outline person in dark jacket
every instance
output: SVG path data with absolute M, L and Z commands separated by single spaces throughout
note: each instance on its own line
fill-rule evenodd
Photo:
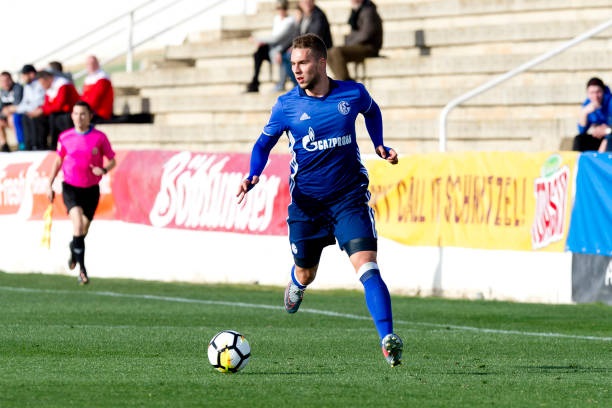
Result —
M 328 64 L 334 75 L 335 79 L 342 80 L 352 80 L 349 74 L 347 66 L 347 62 L 359 62 L 369 57 L 377 57 L 382 46 L 383 42 L 383 27 L 382 20 L 378 12 L 375 4 L 369 0 L 351 0 L 352 10 L 348 22 L 351 28 L 350 33 L 346 36 L 344 46 L 333 47 L 328 52 Z
M 322 39 L 328 50 L 333 46 L 333 43 L 329 22 L 325 13 L 316 5 L 314 0 L 299 0 L 299 6 L 303 14 L 300 24 L 299 31 L 299 35 L 310 33 L 317 35 Z

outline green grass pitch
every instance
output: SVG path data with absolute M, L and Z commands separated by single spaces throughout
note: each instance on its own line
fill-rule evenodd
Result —
M 393 296 L 393 307 L 397 333 L 403 337 L 405 345 L 403 365 L 391 369 L 385 362 L 361 292 L 354 291 L 308 291 L 299 313 L 289 316 L 282 308 L 283 288 L 251 286 L 203 285 L 92 278 L 92 284 L 80 288 L 73 277 L 32 274 L 0 274 L 0 407 L 301 407 L 612 407 L 612 307 L 600 304 L 578 305 L 546 305 L 483 301 L 467 301 Z M 236 329 L 245 335 L 252 348 L 252 357 L 246 369 L 236 374 L 221 374 L 210 367 L 205 353 L 209 339 L 222 329 Z

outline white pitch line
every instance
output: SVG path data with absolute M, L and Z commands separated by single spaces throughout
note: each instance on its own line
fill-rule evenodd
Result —
M 57 294 L 75 294 L 92 295 L 122 298 L 143 299 L 170 302 L 174 302 L 196 304 L 217 305 L 250 308 L 255 308 L 271 310 L 284 310 L 281 306 L 224 301 L 208 300 L 150 295 L 127 294 L 112 292 L 81 292 L 65 290 L 36 289 L 30 288 L 6 287 L 0 286 L 0 290 L 18 292 L 42 293 Z M 394 320 L 395 324 L 432 327 L 494 334 L 527 336 L 551 338 L 561 338 L 581 340 L 606 341 L 612 341 L 612 337 L 587 336 L 563 334 L 561 333 L 529 332 L 513 330 L 492 329 L 458 325 L 423 322 L 415 322 L 400 320 Z M 299 312 L 357 320 L 371 320 L 370 316 L 365 316 L 322 310 L 305 308 L 301 308 Z

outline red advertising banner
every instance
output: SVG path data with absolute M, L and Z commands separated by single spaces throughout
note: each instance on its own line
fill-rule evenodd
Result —
M 272 235 L 287 235 L 286 216 L 289 202 L 288 181 L 288 155 L 271 155 L 264 174 L 255 188 L 249 192 L 247 199 L 238 206 L 236 195 L 240 182 L 246 177 L 249 166 L 250 155 L 233 153 L 210 154 L 184 151 L 118 151 L 116 157 L 118 166 L 100 181 L 101 196 L 95 219 L 110 219 L 149 225 L 157 227 Z M 56 156 L 55 152 L 21 152 L 0 155 L 0 216 L 18 216 L 24 219 L 41 220 L 48 205 L 47 188 L 50 171 Z M 66 209 L 61 198 L 61 185 L 63 178 L 61 170 L 53 185 L 56 196 L 53 209 L 54 219 L 67 219 Z
M 283 235 L 287 233 L 286 221 L 287 207 L 289 203 L 288 180 L 288 155 L 271 155 L 265 171 L 256 187 L 251 190 L 242 204 L 238 206 L 236 196 L 240 183 L 248 174 L 250 154 L 226 153 L 211 154 L 185 151 L 131 151 L 123 159 L 115 173 L 112 186 L 116 205 L 116 218 L 123 221 L 150 225 L 158 227 L 273 235 Z

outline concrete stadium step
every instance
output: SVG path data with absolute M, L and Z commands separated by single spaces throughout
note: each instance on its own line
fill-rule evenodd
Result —
M 415 89 L 433 88 L 442 89 L 472 89 L 500 76 L 500 72 L 495 74 L 457 74 L 439 75 L 427 77 L 413 76 L 403 78 L 399 81 L 393 77 L 367 77 L 365 83 L 375 99 L 378 92 L 391 89 L 404 89 L 408 92 Z M 584 71 L 552 72 L 540 72 L 526 71 L 502 83 L 500 87 L 556 86 L 568 84 L 573 86 L 582 85 L 585 90 L 587 80 L 596 73 L 591 70 Z M 584 91 L 582 96 L 587 96 Z
M 268 112 L 276 99 L 276 94 L 209 95 L 193 95 L 159 94 L 148 96 L 146 104 L 151 112 L 157 115 L 176 112 L 195 112 L 204 113 L 227 112 Z M 577 106 L 584 97 L 585 93 L 583 83 L 551 86 L 533 86 L 529 87 L 504 85 L 477 96 L 465 102 L 465 106 L 487 106 L 564 105 Z M 427 88 L 415 89 L 399 85 L 396 89 L 377 90 L 375 95 L 377 103 L 383 108 L 442 107 L 455 98 L 467 92 L 471 88 Z M 143 102 L 138 102 L 138 97 L 125 97 L 117 96 L 116 107 L 128 105 L 133 107 L 142 106 Z
M 529 12 L 541 12 L 552 13 L 559 10 L 568 10 L 572 9 L 576 11 L 592 8 L 609 9 L 610 3 L 606 0 L 530 0 L 526 2 L 522 0 L 497 0 L 493 1 L 471 0 L 409 0 L 374 0 L 383 18 L 387 12 L 389 18 L 395 18 L 404 20 L 425 18 L 432 19 L 436 17 L 449 16 L 459 17 L 473 15 L 490 15 L 513 14 Z M 347 19 L 350 10 L 346 0 L 317 0 L 317 5 L 327 13 L 331 10 L 344 10 L 344 14 L 340 16 L 343 22 Z M 274 2 L 260 2 L 257 13 L 274 12 Z
M 558 24 L 554 27 L 547 26 L 517 25 L 510 28 L 503 26 L 491 27 L 489 31 L 484 27 L 479 27 L 466 29 L 426 31 L 425 35 L 426 45 L 430 47 L 430 54 L 441 55 L 498 54 L 546 52 L 592 27 L 589 23 L 569 25 Z M 251 68 L 253 64 L 252 56 L 255 51 L 254 43 L 247 41 L 241 41 L 229 52 L 223 51 L 217 47 L 209 47 L 203 44 L 189 44 L 167 48 L 166 61 L 179 61 L 183 65 L 188 60 L 190 65 L 202 68 L 213 66 L 239 66 Z M 418 56 L 420 49 L 416 47 L 414 31 L 403 30 L 385 33 L 384 46 L 380 54 L 389 57 L 397 57 Z M 612 41 L 612 30 L 609 30 L 581 44 L 580 50 L 600 50 Z
M 501 42 L 509 44 L 517 48 L 519 44 L 533 45 L 539 42 L 546 42 L 546 48 L 538 47 L 546 52 L 555 45 L 569 40 L 601 23 L 601 19 L 596 20 L 567 21 L 539 22 L 533 22 L 496 25 L 483 25 L 476 22 L 474 26 L 424 30 L 425 45 L 431 48 L 429 52 L 440 53 L 439 48 L 444 48 L 444 54 L 449 49 L 459 48 L 458 52 L 466 55 L 470 45 L 474 54 L 481 52 L 482 48 L 492 44 L 491 53 L 500 53 L 497 48 Z M 415 34 L 418 27 L 410 28 L 403 24 L 400 30 L 385 30 L 381 54 L 387 55 L 401 51 L 408 52 L 418 46 Z M 213 47 L 208 47 L 203 44 L 189 44 L 182 46 L 178 46 L 167 50 L 166 59 L 175 59 L 193 58 L 198 61 L 223 54 Z M 230 55 L 225 54 L 224 57 L 250 57 L 256 48 L 249 41 L 237 42 Z M 612 29 L 598 34 L 594 39 L 605 40 L 612 40 Z M 337 45 L 343 42 L 339 39 L 335 40 Z M 538 52 L 535 48 L 530 52 Z M 233 61 L 227 60 L 228 65 Z
M 364 61 L 366 78 L 426 76 L 504 73 L 536 57 L 537 54 L 514 54 L 509 55 L 475 55 L 469 58 L 461 55 L 433 55 L 426 57 L 384 58 L 371 58 Z M 228 65 L 220 69 L 216 67 L 194 68 L 178 68 L 151 70 L 129 73 L 113 73 L 112 80 L 115 88 L 147 88 L 223 84 L 248 83 L 252 74 L 252 67 Z M 588 51 L 567 51 L 543 63 L 532 68 L 532 72 L 567 72 L 578 71 L 603 72 L 612 70 L 612 58 L 601 58 L 601 54 Z
M 190 126 L 161 126 L 153 124 L 134 124 L 132 125 L 99 125 L 98 128 L 107 134 L 111 142 L 116 148 L 125 149 L 142 149 L 157 148 L 173 150 L 177 149 L 219 151 L 249 151 L 249 143 L 251 147 L 254 140 L 236 138 L 234 133 L 230 138 L 227 134 L 213 135 L 204 135 L 201 129 Z
M 414 47 L 414 29 L 425 29 L 426 43 L 431 46 L 447 46 L 451 44 L 474 44 L 496 41 L 501 39 L 523 41 L 530 39 L 559 39 L 570 38 L 602 21 L 606 14 L 610 14 L 609 2 L 582 2 L 568 1 L 550 2 L 534 1 L 529 3 L 529 10 L 520 10 L 521 4 L 514 0 L 496 2 L 492 5 L 483 5 L 480 1 L 452 2 L 447 0 L 407 4 L 397 1 L 392 1 L 380 5 L 381 10 L 388 6 L 389 18 L 385 18 L 385 48 L 404 47 Z M 200 58 L 218 56 L 250 55 L 254 46 L 247 40 L 233 40 L 227 47 L 222 44 L 188 44 L 167 48 L 168 59 Z M 228 20 L 237 19 L 227 23 L 235 28 L 243 20 L 247 27 L 258 29 L 252 24 L 261 24 L 263 29 L 269 29 L 274 10 L 268 10 L 271 14 L 267 20 L 260 12 L 256 19 L 251 16 L 228 16 Z M 346 5 L 336 2 L 331 2 L 334 11 L 339 5 L 344 14 L 338 21 L 338 25 L 346 26 Z M 441 17 L 449 15 L 439 11 L 445 7 L 451 7 L 451 20 L 439 21 Z M 427 10 L 422 14 L 429 17 L 426 21 L 418 12 L 422 9 Z M 401 22 L 395 30 L 393 22 L 396 18 Z M 402 9 L 419 9 L 404 13 Z M 602 33 L 609 38 L 611 34 Z
M 200 58 L 195 60 L 193 65 L 195 68 L 210 69 L 210 68 L 219 69 L 219 67 L 234 66 L 242 67 L 245 72 L 252 74 L 254 65 L 254 59 L 252 54 L 255 52 L 255 48 L 252 48 L 250 53 L 245 55 L 225 58 Z M 261 68 L 261 73 L 265 75 L 271 66 L 278 72 L 278 64 L 270 64 L 265 60 Z
M 365 61 L 367 76 L 392 77 L 426 76 L 460 74 L 480 74 L 503 73 L 527 62 L 538 56 L 537 54 L 521 54 L 519 55 L 476 55 L 468 57 L 457 55 L 434 55 L 427 57 L 389 58 L 370 58 Z M 534 72 L 608 71 L 612 70 L 612 58 L 602 58 L 600 53 L 576 51 L 567 51 L 529 69 Z
M 530 60 L 536 56 L 524 54 L 520 55 L 479 55 L 468 59 L 459 55 L 436 55 L 428 57 L 386 58 L 373 58 L 365 61 L 365 74 L 364 82 L 369 86 L 385 82 L 395 87 L 402 86 L 402 82 L 413 83 L 430 79 L 468 76 L 474 79 L 472 83 L 482 84 L 488 79 L 506 72 Z M 204 68 L 180 68 L 151 70 L 132 73 L 114 73 L 112 77 L 113 85 L 118 91 L 118 95 L 127 94 L 134 94 L 134 92 L 122 92 L 121 89 L 141 89 L 140 95 L 148 95 L 144 89 L 190 87 L 195 89 L 197 94 L 209 87 L 205 92 L 211 94 L 241 92 L 250 80 L 252 73 L 252 67 L 225 66 L 222 71 L 212 66 Z M 576 75 L 575 83 L 582 83 L 590 76 L 597 75 L 604 76 L 612 71 L 612 59 L 600 58 L 599 54 L 591 52 L 572 52 L 568 51 L 530 69 L 529 73 L 551 73 L 561 77 L 568 72 Z M 272 76 L 265 65 L 260 77 L 261 82 L 275 81 L 278 76 L 278 67 L 273 67 Z M 482 81 L 477 81 L 478 75 L 482 75 Z
M 112 139 L 116 138 L 126 141 L 140 141 L 145 143 L 156 135 L 177 141 L 183 141 L 209 143 L 216 143 L 230 141 L 252 145 L 261 133 L 264 122 L 260 124 L 228 124 L 224 123 L 175 126 L 136 124 L 98 125 Z M 459 120 L 449 121 L 447 128 L 449 134 L 455 139 L 492 139 L 505 138 L 518 139 L 533 138 L 559 131 L 570 134 L 575 133 L 575 121 L 569 118 L 562 118 L 555 120 L 538 119 L 517 121 L 513 119 L 497 120 L 483 120 L 477 121 Z M 404 121 L 385 121 L 385 140 L 392 141 L 400 141 L 404 139 L 424 139 L 437 138 L 439 130 L 437 121 L 424 121 L 415 119 Z M 369 140 L 364 121 L 358 119 L 356 128 L 359 139 Z
M 177 125 L 215 122 L 234 123 L 256 123 L 261 125 L 268 117 L 270 108 L 280 93 L 267 93 L 242 95 L 237 93 L 234 101 L 232 96 L 224 95 L 219 98 L 211 95 L 200 95 L 200 105 L 195 103 L 198 98 L 188 93 L 188 87 L 174 88 L 183 90 L 180 103 L 173 105 L 165 93 L 167 89 L 158 88 L 153 96 L 145 98 L 135 96 L 117 97 L 115 103 L 115 114 L 148 112 L 155 113 L 155 123 Z M 501 119 L 511 116 L 517 118 L 544 118 L 575 117 L 580 103 L 584 100 L 584 84 L 575 83 L 571 84 L 561 80 L 555 89 L 561 89 L 558 96 L 545 86 L 538 85 L 534 90 L 528 82 L 520 82 L 511 86 L 503 85 L 498 89 L 490 90 L 456 108 L 454 112 L 461 111 L 461 117 L 472 120 L 480 120 L 484 118 Z M 439 115 L 442 107 L 452 99 L 439 98 L 442 90 L 411 89 L 409 83 L 399 87 L 395 87 L 389 92 L 379 89 L 370 92 L 382 107 L 385 120 L 397 120 L 418 118 L 435 120 Z M 524 106 L 518 103 L 500 103 L 509 101 L 513 98 L 524 98 L 528 100 Z M 553 94 L 550 100 L 538 95 L 537 89 L 543 89 L 547 95 Z M 553 98 L 564 98 L 563 103 L 552 104 Z M 161 110 L 152 110 L 151 97 L 157 105 Z M 451 89 L 452 96 L 457 96 L 461 88 Z M 433 106 L 434 96 L 438 94 L 438 105 Z M 160 103 L 166 105 L 162 111 Z M 533 94 L 537 95 L 531 100 Z
M 396 77 L 368 77 L 365 82 L 375 99 L 378 92 L 389 90 L 403 89 L 407 92 L 435 86 L 439 89 L 472 89 L 500 75 L 474 74 L 450 74 L 427 77 L 413 76 L 402 78 L 399 85 Z M 172 86 L 148 88 L 143 88 L 134 94 L 118 94 L 117 97 L 120 102 L 116 103 L 115 111 L 120 112 L 124 102 L 128 99 L 132 112 L 134 108 L 139 109 L 143 99 L 156 96 L 163 97 L 170 95 L 180 96 L 203 95 L 242 95 L 245 89 L 245 84 L 237 81 L 231 84 L 222 83 L 181 86 Z M 566 84 L 574 86 L 585 85 L 587 80 L 597 74 L 589 69 L 584 71 L 556 72 L 535 72 L 527 71 L 509 80 L 500 86 L 505 87 L 556 86 Z M 262 81 L 260 94 L 277 96 L 281 93 L 273 91 L 273 82 L 269 79 L 268 69 L 264 69 L 259 79 Z M 273 72 L 272 81 L 277 77 L 277 73 Z M 286 83 L 286 89 L 290 89 L 290 84 Z
M 457 120 L 476 121 L 490 120 L 493 121 L 502 121 L 510 118 L 515 121 L 528 120 L 549 120 L 568 119 L 575 123 L 577 119 L 579 103 L 573 106 L 567 105 L 553 106 L 555 105 L 523 106 L 467 106 L 461 105 L 452 110 L 449 117 L 449 121 Z M 441 111 L 440 107 L 414 107 L 410 108 L 387 108 L 383 109 L 383 117 L 385 121 L 419 120 L 428 121 L 438 121 Z
M 412 107 L 432 105 L 442 107 L 452 99 L 499 76 L 497 75 L 445 75 L 435 77 L 425 78 L 413 76 L 403 79 L 398 83 L 397 78 L 370 78 L 365 81 L 371 94 L 379 103 L 388 108 L 391 100 L 404 97 L 405 102 L 417 100 L 417 104 L 411 102 Z M 191 103 L 196 111 L 199 106 L 218 97 L 226 98 L 232 96 L 236 98 L 235 103 L 240 104 L 254 99 L 272 105 L 277 97 L 283 93 L 273 90 L 276 82 L 268 81 L 267 74 L 259 76 L 262 81 L 259 94 L 244 95 L 246 81 L 242 83 L 189 86 L 174 86 L 141 89 L 137 95 L 115 95 L 115 114 L 148 112 L 153 114 L 151 100 L 168 99 L 169 104 L 172 98 L 194 98 Z M 585 84 L 589 77 L 602 74 L 588 71 L 577 72 L 541 73 L 526 73 L 519 75 L 484 93 L 479 98 L 510 98 L 512 94 L 519 95 L 529 95 L 543 88 L 544 94 L 536 98 L 542 100 L 550 95 L 549 103 L 557 102 L 561 95 L 555 95 L 556 89 L 561 89 L 564 104 L 569 103 L 572 98 L 576 105 L 585 97 Z M 286 91 L 293 85 L 286 83 Z M 473 100 L 471 104 L 476 104 L 478 100 Z M 241 100 L 243 95 L 249 98 Z M 395 96 L 398 92 L 404 95 Z M 535 86 L 535 90 L 529 89 Z
M 185 148 L 203 149 L 213 151 L 222 151 L 226 150 L 248 152 L 261 131 L 260 127 L 249 125 L 232 125 L 222 124 L 212 125 L 166 126 L 142 124 L 143 125 L 103 125 L 97 126 L 108 135 L 113 144 L 120 148 L 147 148 L 151 146 L 159 146 L 170 149 Z M 518 121 L 508 119 L 503 121 L 453 121 L 448 124 L 447 131 L 450 143 L 476 142 L 488 148 L 493 144 L 501 146 L 505 143 L 506 147 L 500 150 L 508 150 L 509 145 L 514 148 L 520 143 L 527 151 L 538 150 L 555 150 L 559 148 L 561 140 L 550 136 L 561 133 L 565 134 L 568 127 L 572 125 L 569 118 L 555 121 L 545 120 Z M 437 150 L 438 128 L 436 121 L 394 121 L 385 123 L 385 143 L 404 153 L 413 152 L 416 145 L 423 142 L 431 146 L 433 151 Z M 357 121 L 357 129 L 358 141 L 363 154 L 372 153 L 373 147 L 365 129 L 364 121 Z M 280 152 L 286 152 L 286 143 L 281 139 L 274 150 Z
M 149 70 L 129 73 L 127 72 L 121 72 L 113 73 L 111 79 L 115 88 L 142 88 L 168 86 L 184 86 L 227 83 L 230 84 L 236 82 L 236 78 L 248 78 L 252 73 L 244 67 L 240 66 L 224 66 L 222 69 L 210 67 L 206 68 L 180 68 Z
M 577 105 L 585 97 L 584 84 L 567 84 L 554 86 L 534 86 L 528 87 L 508 85 L 502 85 L 472 98 L 465 102 L 465 106 L 494 106 L 555 105 Z M 383 91 L 379 89 L 376 93 L 376 100 L 382 108 L 395 107 L 437 106 L 442 107 L 452 100 L 471 90 L 470 88 L 442 89 L 438 88 L 424 89 L 396 88 Z
M 240 39 L 226 40 L 221 42 L 207 43 L 189 43 L 165 47 L 165 54 L 166 58 L 171 59 L 183 59 L 190 58 L 194 59 L 203 58 L 219 58 L 242 57 L 246 55 L 250 55 L 254 52 L 255 46 L 253 42 L 246 38 Z
M 231 30 L 250 31 L 259 34 L 269 32 L 271 28 L 271 23 L 276 12 L 274 8 L 270 9 L 264 6 L 266 3 L 260 3 L 260 7 L 255 15 L 232 15 L 222 16 L 221 22 L 221 26 L 224 30 L 233 31 Z M 348 1 L 342 2 L 319 1 L 316 3 L 325 13 L 332 29 L 336 26 L 346 25 L 350 14 L 350 4 Z M 388 2 L 376 2 L 378 10 L 382 17 L 385 21 L 400 20 L 413 18 L 414 14 L 410 14 L 410 8 L 405 3 L 398 0 Z
M 536 140 L 542 137 L 550 139 L 550 135 L 562 134 L 569 135 L 575 134 L 575 119 L 566 117 L 553 120 L 546 119 L 518 120 L 508 118 L 500 120 L 481 119 L 477 121 L 471 120 L 452 120 L 447 123 L 447 133 L 452 140 L 483 140 L 487 139 L 522 140 Z M 413 119 L 401 121 L 385 121 L 385 141 L 391 144 L 400 143 L 406 139 L 438 139 L 439 127 L 438 121 Z M 359 138 L 368 138 L 364 122 L 359 120 L 356 129 Z M 551 139 L 552 145 L 559 142 Z
M 448 46 L 505 42 L 527 42 L 531 43 L 539 41 L 562 40 L 569 40 L 580 34 L 589 30 L 605 21 L 601 18 L 592 18 L 587 20 L 571 21 L 546 20 L 539 22 L 514 22 L 497 25 L 487 25 L 476 23 L 472 26 L 424 30 L 425 44 L 430 47 Z M 410 31 L 386 32 L 384 47 L 389 48 L 406 46 L 406 37 L 410 38 Z M 608 39 L 612 38 L 612 30 L 606 30 L 597 37 Z M 414 46 L 414 34 L 410 46 Z
M 414 15 L 406 19 L 398 20 L 384 20 L 384 29 L 393 31 L 402 29 L 444 30 L 442 29 L 464 28 L 480 26 L 498 26 L 515 24 L 546 24 L 553 21 L 565 23 L 571 25 L 578 21 L 587 20 L 597 20 L 604 21 L 609 11 L 606 7 L 589 5 L 579 9 L 574 7 L 542 10 L 526 8 L 522 10 L 504 10 L 492 13 L 464 13 L 448 16 L 434 16 L 425 18 Z
M 560 21 L 574 21 L 579 17 L 598 15 L 609 7 L 609 3 L 604 0 L 594 1 L 581 0 L 577 1 L 554 1 L 538 0 L 527 2 L 515 0 L 485 2 L 476 0 L 466 1 L 447 0 L 418 2 L 409 2 L 404 0 L 376 1 L 378 10 L 385 24 L 386 29 L 403 26 L 405 28 L 429 28 L 453 26 L 469 26 L 474 24 L 474 18 L 479 18 L 478 24 L 494 24 L 507 23 L 509 14 L 513 22 L 537 21 L 541 22 Z M 251 30 L 257 33 L 270 31 L 270 23 L 275 15 L 274 2 L 260 4 L 255 18 L 251 15 L 239 15 L 223 16 L 221 26 L 228 31 L 246 31 Z M 317 5 L 325 12 L 332 28 L 346 25 L 351 10 L 348 2 L 318 1 Z M 427 17 L 427 22 L 422 21 Z
M 523 0 L 497 0 L 493 1 L 471 0 L 439 0 L 437 1 L 415 2 L 406 2 L 405 7 L 407 7 L 411 15 L 421 18 L 428 18 L 452 15 L 457 16 L 494 14 L 492 15 L 513 14 L 538 11 L 554 12 L 556 10 L 563 10 L 572 9 L 578 11 L 582 9 L 595 8 L 608 9 L 610 4 L 607 0 L 557 0 L 553 1 L 545 0 L 530 0 L 526 2 Z
M 483 121 L 503 122 L 512 119 L 512 123 L 527 121 L 544 121 L 553 122 L 561 120 L 566 124 L 564 135 L 576 133 L 577 105 L 556 106 L 548 105 L 539 106 L 494 106 L 490 107 L 482 106 L 475 107 L 469 106 L 460 106 L 452 110 L 448 118 L 448 124 L 457 121 L 470 121 L 479 123 Z M 269 118 L 269 111 L 262 112 L 199 112 L 155 114 L 155 124 L 162 126 L 200 126 L 236 124 L 247 126 L 251 129 L 258 129 L 257 135 Z M 418 108 L 386 108 L 382 111 L 386 134 L 392 123 L 423 122 L 438 123 L 441 109 L 428 107 L 420 107 Z
M 465 56 L 475 55 L 514 54 L 529 54 L 540 55 L 559 47 L 562 43 L 566 43 L 569 39 L 533 41 L 513 42 L 500 41 L 493 43 L 485 42 L 478 44 L 449 45 L 439 46 L 430 49 L 430 55 L 443 55 L 450 56 L 454 55 Z M 612 44 L 612 32 L 609 38 L 596 37 L 586 40 L 573 49 L 573 51 L 590 52 L 599 52 L 610 48 Z M 402 58 L 409 55 L 403 55 L 397 50 L 393 50 L 393 58 Z M 391 52 L 385 49 L 384 55 Z
M 403 20 L 400 27 L 390 30 L 385 24 L 385 28 L 382 54 L 391 49 L 415 48 L 415 30 L 424 29 L 425 44 L 430 47 L 444 47 L 487 44 L 499 42 L 504 42 L 508 43 L 546 41 L 554 40 L 558 43 L 564 40 L 568 40 L 605 21 L 602 17 L 595 17 L 597 9 L 593 9 L 586 19 L 576 20 L 575 9 L 555 17 L 545 14 L 540 15 L 541 21 L 535 21 L 531 18 L 524 22 L 514 20 L 510 22 L 506 21 L 489 24 L 482 17 L 470 20 L 470 24 L 459 26 L 455 23 L 451 24 L 447 23 L 441 28 L 427 28 L 419 21 L 412 27 Z M 166 58 L 171 60 L 200 59 L 219 57 L 240 57 L 251 56 L 255 48 L 253 43 L 246 39 L 217 44 L 210 44 L 196 43 L 174 46 L 166 48 Z M 595 38 L 612 39 L 612 30 L 606 30 Z M 341 36 L 336 43 L 342 43 Z M 567 20 L 567 16 L 572 16 L 571 20 Z M 495 21 L 500 19 L 496 16 Z

